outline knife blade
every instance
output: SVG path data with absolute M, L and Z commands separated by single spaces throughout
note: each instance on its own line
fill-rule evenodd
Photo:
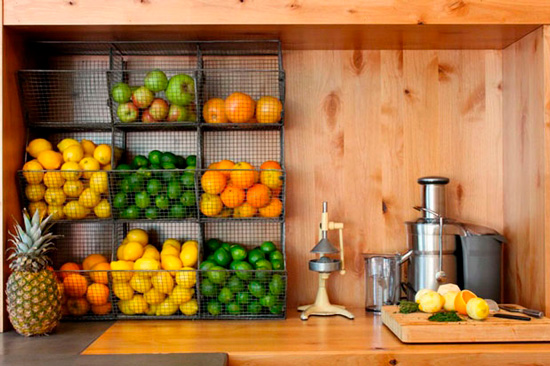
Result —
M 500 318 L 509 319 L 527 321 L 531 321 L 531 319 L 530 317 L 518 316 L 514 315 L 497 313 L 492 315 L 493 317 Z
M 536 310 L 532 309 L 516 308 L 509 306 L 503 305 L 499 305 L 499 308 L 503 310 L 511 312 L 520 313 L 536 318 L 540 318 L 544 317 L 544 313 L 541 311 Z

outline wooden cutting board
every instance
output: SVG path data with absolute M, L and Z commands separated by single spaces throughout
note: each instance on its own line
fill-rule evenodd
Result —
M 398 306 L 383 306 L 381 315 L 383 323 L 404 343 L 467 343 L 490 342 L 541 342 L 550 341 L 550 319 L 545 317 L 541 319 L 532 318 L 531 321 L 522 321 L 490 317 L 483 321 L 476 321 L 469 318 L 465 321 L 444 323 L 428 321 L 428 317 L 432 314 L 419 312 L 408 314 L 402 314 L 398 312 Z M 500 312 L 506 314 L 512 314 L 502 310 Z M 513 314 L 523 316 L 523 314 Z

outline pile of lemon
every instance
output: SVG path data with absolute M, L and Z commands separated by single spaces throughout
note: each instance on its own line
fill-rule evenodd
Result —
M 79 142 L 70 138 L 63 139 L 57 146 L 59 151 L 55 151 L 51 143 L 45 139 L 39 138 L 31 141 L 26 148 L 27 153 L 35 159 L 26 162 L 22 168 L 24 177 L 28 183 L 25 189 L 25 194 L 30 203 L 27 208 L 33 214 L 37 209 L 41 216 L 53 215 L 53 219 L 84 219 L 93 212 L 97 218 L 109 218 L 111 214 L 111 206 L 105 197 L 108 192 L 108 175 L 106 171 L 111 169 L 111 161 L 112 151 L 111 146 L 104 144 L 97 145 L 92 141 L 84 139 Z
M 429 289 L 422 289 L 416 293 L 415 300 L 419 305 L 419 310 L 428 313 L 435 313 L 442 310 L 451 311 L 455 311 L 460 314 L 466 315 L 475 320 L 485 320 L 489 315 L 489 306 L 485 300 L 476 296 L 472 291 L 466 290 L 461 290 L 456 284 L 447 284 L 439 287 L 437 292 Z
M 111 262 L 111 269 L 117 271 L 112 273 L 113 283 L 113 292 L 119 298 L 118 306 L 121 312 L 127 315 L 147 314 L 146 315 L 166 316 L 175 315 L 179 309 L 183 315 L 190 316 L 195 315 L 198 310 L 198 304 L 195 298 L 196 270 L 198 255 L 198 242 L 194 240 L 185 241 L 182 245 L 177 239 L 168 239 L 164 242 L 160 253 L 156 247 L 150 244 L 147 232 L 141 229 L 132 229 L 127 235 L 117 250 L 117 261 Z

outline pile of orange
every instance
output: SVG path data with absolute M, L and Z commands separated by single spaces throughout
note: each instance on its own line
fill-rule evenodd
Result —
M 73 262 L 68 262 L 64 264 L 59 268 L 58 277 L 60 283 L 62 302 L 63 315 L 81 316 L 85 315 L 91 311 L 94 315 L 105 315 L 111 312 L 112 306 L 109 300 L 110 291 L 108 287 L 108 273 L 107 271 L 111 269 L 107 259 L 102 254 L 92 254 L 85 258 L 81 265 Z M 82 270 L 91 270 L 91 272 L 78 272 Z
M 253 166 L 246 162 L 235 163 L 230 160 L 224 160 L 211 164 L 201 178 L 201 185 L 204 192 L 201 197 L 200 208 L 202 213 L 209 217 L 222 217 L 247 218 L 257 216 L 269 218 L 275 218 L 281 215 L 283 206 L 280 197 L 283 183 L 282 178 L 282 169 L 279 163 L 272 161 L 267 161 L 262 164 L 259 171 Z
M 220 98 L 213 98 L 208 100 L 203 107 L 203 117 L 206 123 L 256 123 L 276 123 L 281 120 L 282 104 L 280 100 L 271 96 L 263 96 L 256 102 L 247 94 L 239 92 L 235 92 L 230 95 L 224 100 Z

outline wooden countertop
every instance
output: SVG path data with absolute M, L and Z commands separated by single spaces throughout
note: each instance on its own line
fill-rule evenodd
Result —
M 382 324 L 379 316 L 368 314 L 362 309 L 351 309 L 357 318 L 353 321 L 338 317 L 313 317 L 306 321 L 300 321 L 298 312 L 290 311 L 287 320 L 273 321 L 118 321 L 85 350 L 83 354 L 167 353 L 204 352 L 228 353 L 230 365 L 263 365 L 300 364 L 331 365 L 338 364 L 364 365 L 368 362 L 390 365 L 403 365 L 425 363 L 432 365 L 443 364 L 447 365 L 475 361 L 477 365 L 514 365 L 525 362 L 537 362 L 541 364 L 550 364 L 550 348 L 548 343 L 496 344 L 407 345 L 402 343 Z

